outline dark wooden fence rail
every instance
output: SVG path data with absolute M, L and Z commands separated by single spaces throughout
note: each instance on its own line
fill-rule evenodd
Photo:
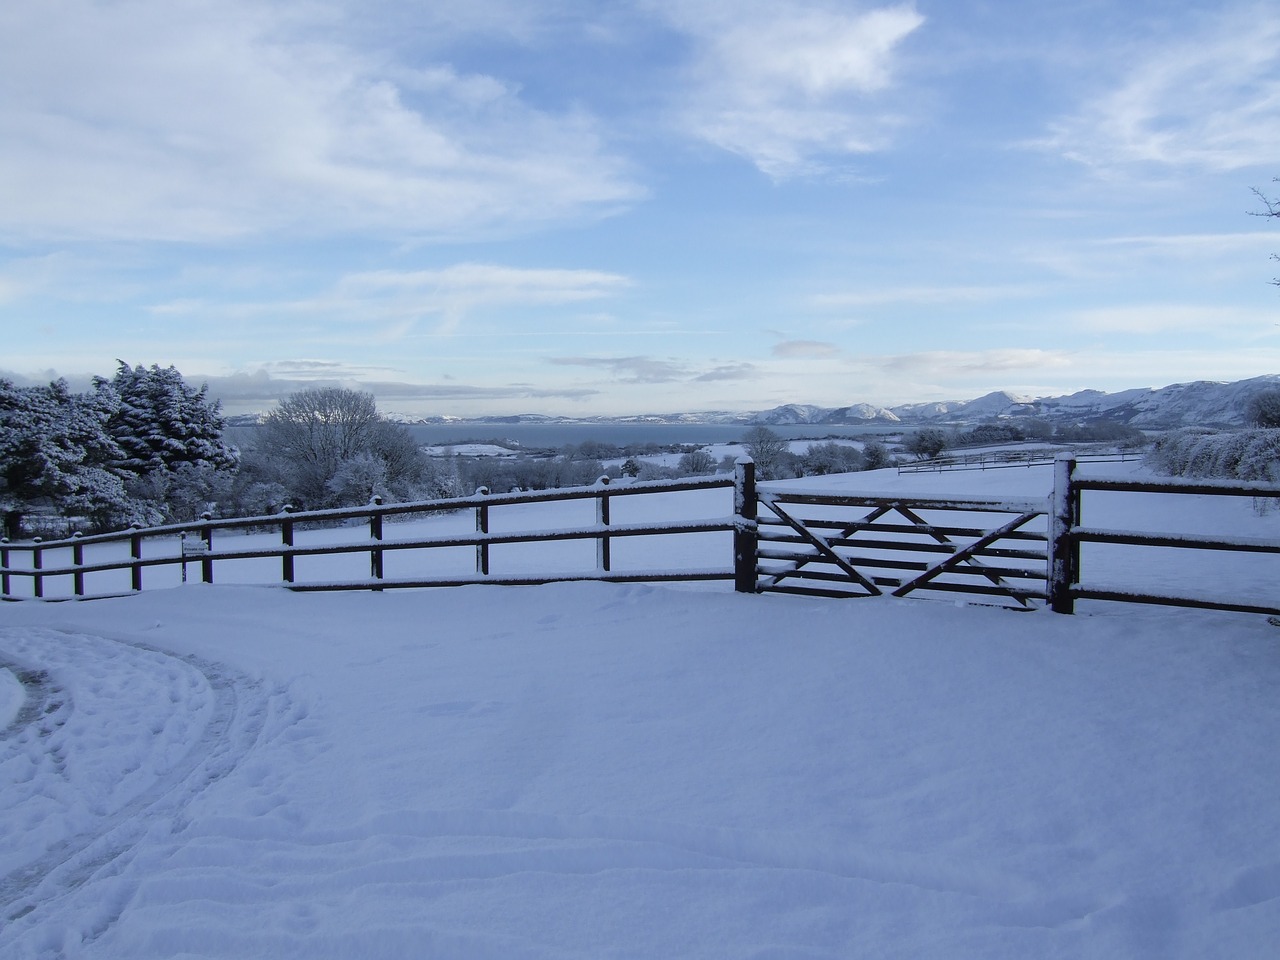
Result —
M 1280 485 L 1221 481 L 1182 481 L 1156 482 L 1110 478 L 1084 478 L 1076 475 L 1077 460 L 1062 457 L 1056 464 L 1050 535 L 1050 606 L 1059 613 L 1073 613 L 1076 600 L 1099 600 L 1177 606 L 1280 616 L 1280 595 L 1272 603 L 1254 603 L 1183 593 L 1154 593 L 1116 588 L 1082 580 L 1081 546 L 1087 543 L 1155 547 L 1172 550 L 1202 550 L 1254 554 L 1280 555 L 1280 541 L 1272 539 L 1159 533 L 1091 527 L 1084 522 L 1084 496 L 1085 492 L 1161 494 L 1167 495 L 1248 498 L 1263 500 L 1280 498 Z
M 1192 595 L 1146 593 L 1082 579 L 1081 546 L 1087 543 L 1280 555 L 1280 542 L 1270 539 L 1138 532 L 1089 526 L 1083 522 L 1083 497 L 1113 493 L 1169 494 L 1280 499 L 1280 486 L 1219 482 L 1159 482 L 1079 477 L 1075 458 L 1056 461 L 1053 495 L 1045 500 L 1016 501 L 806 492 L 786 483 L 757 486 L 751 460 L 738 462 L 735 476 L 611 486 L 603 481 L 592 487 L 470 497 L 345 509 L 220 520 L 206 516 L 198 522 L 33 543 L 0 543 L 0 593 L 5 599 L 46 598 L 46 583 L 57 577 L 75 598 L 126 594 L 143 589 L 145 571 L 162 566 L 196 567 L 203 582 L 213 582 L 216 565 L 237 560 L 276 560 L 284 586 L 303 591 L 380 589 L 485 583 L 530 584 L 569 580 L 654 581 L 732 580 L 740 592 L 790 592 L 834 597 L 972 594 L 984 602 L 1028 609 L 1046 603 L 1056 612 L 1073 613 L 1078 599 L 1176 605 L 1280 616 L 1280 605 Z M 729 533 L 733 535 L 732 565 L 702 569 L 613 569 L 612 544 L 617 538 Z M 661 523 L 614 523 L 610 504 L 617 499 L 733 487 L 732 515 Z M 596 547 L 593 569 L 494 575 L 490 552 L 500 545 L 594 539 Z M 492 514 L 509 506 L 594 499 L 594 522 L 548 529 L 492 530 Z M 389 553 L 473 546 L 475 571 L 448 576 L 387 577 L 384 562 Z M 387 537 L 386 520 L 473 510 L 475 532 L 446 535 Z M 299 581 L 295 561 L 298 557 L 368 554 L 368 577 Z M 299 543 L 299 530 L 354 522 L 367 524 L 368 536 L 329 543 Z M 238 546 L 226 532 L 278 530 L 279 544 Z M 86 582 L 99 574 L 128 572 L 129 589 L 91 592 Z
M 202 582 L 213 583 L 216 565 L 235 560 L 279 559 L 281 582 L 295 590 L 375 589 L 472 583 L 537 583 L 574 579 L 633 580 L 677 580 L 734 579 L 733 567 L 698 570 L 612 570 L 611 543 L 613 538 L 701 533 L 737 532 L 742 523 L 734 516 L 673 522 L 628 524 L 611 523 L 611 500 L 735 486 L 735 477 L 715 477 L 677 481 L 657 481 L 610 488 L 606 479 L 591 487 L 490 495 L 482 489 L 470 497 L 385 505 L 376 501 L 365 507 L 292 513 L 288 507 L 279 514 L 237 519 L 213 519 L 207 515 L 200 521 L 44 542 L 0 544 L 0 595 L 9 600 L 23 597 L 46 598 L 46 582 L 55 577 L 71 578 L 73 598 L 119 595 L 143 590 L 145 569 L 181 565 L 185 581 L 188 565 L 198 566 Z M 503 576 L 490 575 L 490 551 L 493 545 L 595 539 L 596 570 Z M 596 500 L 595 523 L 554 529 L 490 532 L 490 513 L 505 507 L 587 499 Z M 394 580 L 384 577 L 384 557 L 390 552 L 473 546 L 476 554 L 475 573 L 444 577 L 420 577 Z M 474 510 L 475 534 L 387 538 L 385 520 Z M 294 560 L 300 556 L 368 554 L 369 577 L 299 583 Z M 362 520 L 368 524 L 368 539 L 305 545 L 297 543 L 295 533 L 301 527 L 336 526 Z M 91 593 L 86 590 L 86 576 L 129 570 L 130 589 Z M 231 531 L 256 532 L 278 530 L 279 545 L 237 547 L 218 535 Z M 127 545 L 128 556 L 85 563 L 85 547 L 124 549 Z

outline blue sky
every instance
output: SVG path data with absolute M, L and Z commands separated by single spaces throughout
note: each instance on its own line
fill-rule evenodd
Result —
M 373 390 L 384 410 L 423 415 L 606 414 L 968 399 L 999 388 L 1036 396 L 1280 373 L 1279 222 L 1247 215 L 1262 208 L 1250 188 L 1280 195 L 1280 11 L 1273 3 L 961 0 L 878 3 L 771 0 L 430 0 L 316 0 L 7 0 L 0 8 L 0 374 L 20 382 L 113 373 L 115 362 L 175 364 L 191 382 L 207 381 L 231 413 L 263 408 L 298 386 L 324 382 Z

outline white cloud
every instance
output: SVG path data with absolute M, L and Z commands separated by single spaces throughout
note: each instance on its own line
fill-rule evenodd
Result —
M 673 25 L 694 39 L 697 58 L 689 73 L 689 88 L 681 92 L 683 125 L 696 136 L 747 158 L 776 180 L 820 170 L 823 157 L 868 152 L 882 147 L 899 120 L 875 98 L 892 86 L 897 47 L 925 21 L 909 4 L 851 11 L 847 5 L 811 2 L 727 2 L 675 0 L 656 6 Z
M 798 358 L 821 359 L 827 359 L 839 356 L 841 351 L 838 346 L 830 342 L 806 340 L 789 340 L 777 343 L 772 347 L 772 352 L 775 357 L 786 359 Z
M 441 62 L 413 68 L 346 44 L 317 8 L 232 0 L 108 3 L 97 0 L 12 0 L 0 9 L 0 235 L 21 238 L 93 238 L 217 240 L 276 230 L 316 233 L 363 231 L 419 236 L 476 236 L 614 208 L 639 196 L 623 163 L 609 154 L 592 120 L 581 114 L 550 115 L 527 107 L 514 88 L 493 77 L 460 74 Z
M 500 305 L 549 305 L 574 303 L 611 296 L 630 286 L 631 280 L 620 275 L 588 270 L 511 268 L 492 264 L 465 263 L 438 270 L 408 271 L 375 271 L 349 275 L 338 284 L 337 300 L 377 301 L 398 315 L 438 314 L 444 323 L 436 332 L 445 333 L 454 331 L 468 314 L 478 308 Z
M 563 356 L 551 358 L 547 362 L 559 366 L 574 366 L 606 370 L 614 383 L 644 384 L 737 381 L 754 379 L 759 371 L 753 363 L 737 361 L 717 364 L 704 370 L 697 364 L 677 359 L 645 356 L 597 357 Z
M 417 320 L 436 318 L 435 334 L 451 334 L 475 310 L 496 306 L 540 306 L 576 303 L 613 296 L 632 285 L 629 277 L 592 270 L 514 268 L 493 264 L 465 263 L 438 269 L 409 271 L 383 270 L 349 274 L 339 279 L 331 289 L 300 300 L 216 304 L 197 300 L 179 300 L 153 305 L 150 312 L 162 315 L 195 315 L 233 317 L 277 317 L 282 314 L 361 324 L 363 334 L 385 343 L 401 339 L 412 331 Z M 368 330 L 369 323 L 383 323 L 381 330 Z
M 1068 352 L 1042 349 L 1005 348 L 980 351 L 927 351 L 874 358 L 875 364 L 899 372 L 920 376 L 931 376 L 953 380 L 1019 371 L 1043 371 L 1047 369 L 1068 367 L 1071 363 L 1072 354 Z
M 1068 322 L 1073 328 L 1081 331 L 1114 334 L 1196 333 L 1210 335 L 1229 332 L 1233 337 L 1249 327 L 1270 333 L 1275 331 L 1275 312 L 1226 307 L 1176 304 L 1143 304 L 1131 306 L 1100 308 L 1076 312 L 1070 315 Z
M 1215 11 L 1213 20 L 1189 18 L 1181 36 L 1136 51 L 1121 51 L 1127 70 L 1113 88 L 1093 98 L 1074 114 L 1057 121 L 1038 145 L 1103 171 L 1130 164 L 1151 164 L 1225 172 L 1261 164 L 1273 164 L 1280 153 L 1280 16 L 1273 5 L 1260 4 Z

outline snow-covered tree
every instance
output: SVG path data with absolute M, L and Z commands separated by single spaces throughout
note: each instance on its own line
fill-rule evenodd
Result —
M 1252 395 L 1246 405 L 1245 418 L 1248 423 L 1255 426 L 1265 428 L 1280 428 L 1280 389 L 1266 389 Z
M 363 451 L 340 463 L 334 475 L 326 483 L 327 488 L 341 503 L 356 504 L 366 503 L 376 496 L 388 499 L 386 463 L 370 451 Z
M 925 427 L 904 438 L 904 448 L 919 459 L 931 459 L 939 456 L 948 447 L 949 439 L 945 431 L 937 428 Z
M 805 475 L 824 475 L 857 471 L 863 468 L 863 459 L 860 450 L 854 446 L 832 442 L 811 444 L 800 458 L 802 467 Z
M 887 447 L 880 441 L 872 440 L 864 443 L 862 450 L 863 470 L 875 470 L 891 466 L 893 461 Z
M 781 465 L 785 455 L 789 452 L 789 445 L 777 433 L 765 426 L 756 426 L 747 432 L 742 441 L 746 451 L 755 463 L 757 475 L 760 479 L 779 479 Z
M 678 464 L 678 471 L 682 477 L 700 476 L 714 473 L 716 469 L 716 461 L 710 453 L 703 449 L 695 449 L 685 452 L 680 458 Z
M 190 387 L 176 368 L 131 366 L 118 360 L 118 370 L 112 379 L 95 378 L 95 389 L 116 403 L 107 427 L 124 454 L 119 466 L 137 477 L 158 471 L 172 473 L 181 464 L 218 471 L 235 469 L 237 454 L 224 440 L 225 420 L 221 413 L 220 402 L 209 398 L 207 384 L 197 389 Z
M 263 479 L 281 485 L 297 508 L 307 509 L 367 502 L 372 491 L 397 500 L 437 497 L 435 475 L 406 426 L 386 420 L 378 411 L 372 394 L 339 388 L 309 388 L 287 396 L 262 422 L 255 448 L 247 454 L 250 469 Z M 374 469 L 369 460 L 379 463 L 381 472 Z M 379 474 L 374 488 L 374 473 Z
M 113 409 L 108 398 L 99 392 L 72 394 L 62 379 L 45 386 L 20 387 L 0 378 L 0 508 L 3 512 L 6 537 L 20 537 L 24 519 L 37 508 L 54 515 L 84 517 L 93 526 L 102 527 L 135 519 L 148 520 L 151 516 L 127 495 L 118 464 L 124 455 L 106 428 Z

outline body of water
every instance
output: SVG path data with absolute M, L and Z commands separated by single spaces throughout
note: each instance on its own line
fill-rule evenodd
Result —
M 709 424 L 588 423 L 523 424 L 470 422 L 452 425 L 420 424 L 409 425 L 420 445 L 444 445 L 468 442 L 510 441 L 527 450 L 558 449 L 571 444 L 578 445 L 589 440 L 623 447 L 650 443 L 666 446 L 679 444 L 698 445 L 731 443 L 742 439 L 752 427 L 741 425 Z M 863 438 L 900 433 L 902 428 L 878 425 L 856 426 L 805 425 L 769 427 L 783 439 Z

